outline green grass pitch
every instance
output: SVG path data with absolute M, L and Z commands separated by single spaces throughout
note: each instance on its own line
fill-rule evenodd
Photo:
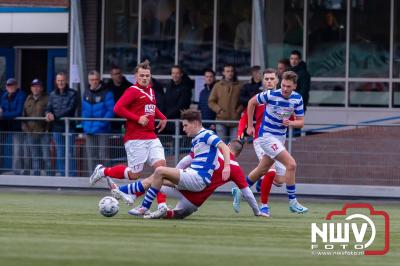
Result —
M 9 192 L 2 190 L 0 194 L 0 265 L 5 266 L 22 265 L 26 266 L 65 265 L 113 265 L 185 265 L 189 266 L 236 265 L 250 266 L 263 265 L 383 265 L 399 265 L 400 257 L 399 242 L 400 225 L 399 221 L 400 213 L 398 202 L 375 202 L 374 207 L 388 212 L 391 217 L 391 247 L 389 253 L 384 256 L 312 256 L 310 250 L 310 223 L 315 222 L 322 222 L 325 215 L 331 210 L 340 209 L 345 202 L 353 202 L 349 200 L 331 200 L 305 199 L 300 201 L 312 210 L 306 215 L 292 214 L 288 212 L 286 199 L 275 197 L 271 199 L 273 217 L 269 219 L 252 216 L 249 207 L 244 203 L 240 214 L 233 214 L 229 197 L 220 197 L 208 201 L 198 212 L 185 220 L 145 220 L 132 217 L 127 214 L 128 207 L 121 204 L 120 212 L 113 218 L 102 217 L 97 212 L 98 200 L 106 194 L 100 192 L 96 195 L 55 193 Z M 170 205 L 175 202 L 171 200 Z

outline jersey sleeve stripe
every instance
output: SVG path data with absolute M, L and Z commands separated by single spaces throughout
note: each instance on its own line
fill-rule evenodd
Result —
M 216 139 L 215 138 L 211 144 L 211 146 L 213 146 L 217 147 L 217 145 L 218 145 L 222 142 L 220 138 L 218 136 Z

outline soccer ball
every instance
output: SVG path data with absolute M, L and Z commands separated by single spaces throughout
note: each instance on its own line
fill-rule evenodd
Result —
M 102 198 L 99 203 L 99 213 L 104 216 L 107 217 L 112 217 L 116 215 L 118 213 L 119 209 L 119 202 L 115 198 L 110 196 L 105 196 L 107 197 Z

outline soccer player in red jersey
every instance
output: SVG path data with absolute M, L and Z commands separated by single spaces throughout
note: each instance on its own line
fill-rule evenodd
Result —
M 118 116 L 126 118 L 125 129 L 124 144 L 127 155 L 128 163 L 128 168 L 124 165 L 117 165 L 107 168 L 102 165 L 97 165 L 93 173 L 90 178 L 90 184 L 94 185 L 97 181 L 106 176 L 121 179 L 127 178 L 131 180 L 135 180 L 139 178 L 145 163 L 147 163 L 155 169 L 160 166 L 166 166 L 165 156 L 163 147 L 159 139 L 155 133 L 156 128 L 160 132 L 166 127 L 167 119 L 156 106 L 155 94 L 151 82 L 151 68 L 148 60 L 136 65 L 135 71 L 136 83 L 127 89 L 115 105 L 114 111 Z M 160 205 L 160 200 L 165 202 L 165 195 L 160 195 L 158 199 Z M 159 124 L 155 127 L 155 119 L 160 119 Z

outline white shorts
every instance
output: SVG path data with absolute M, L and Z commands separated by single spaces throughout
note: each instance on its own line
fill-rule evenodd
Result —
M 264 155 L 267 155 L 264 151 L 260 144 L 260 138 L 258 138 L 253 141 L 254 150 L 259 160 L 260 161 Z M 278 175 L 282 176 L 285 175 L 286 169 L 284 165 L 278 161 L 275 160 L 275 162 L 273 166 L 276 170 L 277 174 Z
M 194 170 L 190 168 L 185 168 L 187 169 L 179 169 L 180 173 L 180 179 L 178 185 L 176 185 L 176 188 L 180 190 L 186 190 L 196 192 L 204 190 L 206 186 L 206 184 L 201 176 Z
M 147 163 L 151 166 L 156 162 L 161 160 L 165 160 L 165 156 L 163 147 L 159 139 L 143 140 L 130 140 L 125 143 L 125 148 L 127 155 L 128 162 L 128 166 L 132 172 L 137 173 L 142 171 L 145 163 Z

